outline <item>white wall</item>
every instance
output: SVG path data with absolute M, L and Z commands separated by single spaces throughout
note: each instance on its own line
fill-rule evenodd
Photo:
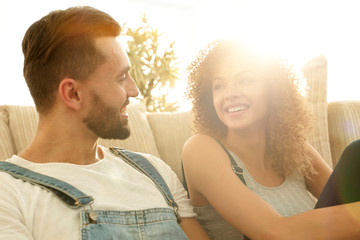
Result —
M 265 49 L 276 53 L 288 59 L 291 64 L 298 70 L 309 60 L 318 55 L 324 54 L 328 61 L 328 101 L 349 100 L 360 100 L 359 88 L 360 84 L 360 76 L 359 72 L 360 66 L 360 1 L 356 0 L 263 0 L 236 1 L 232 0 L 214 0 L 212 1 L 203 1 L 207 4 L 200 4 L 188 10 L 191 18 L 185 23 L 188 27 L 186 42 L 186 46 L 193 51 L 206 43 L 210 39 L 215 39 L 221 37 L 236 37 L 244 38 Z
M 285 57 L 299 69 L 306 61 L 320 54 L 324 54 L 328 60 L 328 101 L 345 100 L 360 100 L 357 88 L 360 78 L 358 72 L 360 64 L 360 35 L 358 31 L 360 20 L 360 7 L 357 0 L 344 0 L 340 1 L 324 0 L 168 0 L 75 0 L 59 1 L 37 0 L 0 0 L 0 104 L 32 104 L 32 100 L 28 92 L 22 73 L 22 61 L 21 42 L 26 29 L 35 21 L 39 19 L 50 11 L 77 5 L 90 5 L 109 13 L 121 23 L 125 23 L 130 26 L 136 26 L 142 13 L 146 12 L 152 25 L 164 33 L 161 40 L 166 43 L 176 40 L 176 48 L 182 68 L 186 67 L 199 50 L 212 40 L 217 38 L 239 36 L 245 38 L 263 47 L 274 51 Z M 178 86 L 180 93 L 171 93 L 176 97 L 180 97 L 186 85 L 184 74 Z
M 22 73 L 23 63 L 23 57 L 21 47 L 22 39 L 28 27 L 33 23 L 51 11 L 57 9 L 65 9 L 72 6 L 81 5 L 90 5 L 108 13 L 118 20 L 121 24 L 126 23 L 126 25 L 136 27 L 139 22 L 141 17 L 144 12 L 148 15 L 149 23 L 160 31 L 166 33 L 161 36 L 161 40 L 166 46 L 171 42 L 176 40 L 176 49 L 179 53 L 179 62 L 184 63 L 184 55 L 184 36 L 182 7 L 186 6 L 186 2 L 181 4 L 172 4 L 171 2 L 154 0 L 150 1 L 142 0 L 133 0 L 111 1 L 107 0 L 97 1 L 88 0 L 84 1 L 75 0 L 61 1 L 35 0 L 24 1 L 18 0 L 0 0 L 0 71 L 1 75 L 0 84 L 0 105 L 5 104 L 16 104 L 23 105 L 34 104 L 29 93 Z

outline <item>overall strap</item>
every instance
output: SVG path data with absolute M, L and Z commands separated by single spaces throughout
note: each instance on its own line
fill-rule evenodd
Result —
M 164 197 L 166 201 L 169 206 L 173 207 L 178 223 L 180 223 L 180 216 L 178 212 L 178 206 L 173 197 L 166 183 L 162 177 L 152 164 L 145 158 L 141 155 L 121 148 L 115 147 L 110 147 L 109 150 L 115 155 L 122 158 L 124 161 L 139 171 L 147 176 L 153 181 Z
M 88 204 L 91 204 L 94 200 L 92 197 L 87 195 L 71 185 L 58 179 L 38 173 L 9 162 L 0 161 L 0 171 L 5 172 L 18 179 L 29 182 L 35 184 L 52 192 L 53 193 L 70 207 L 75 208 L 82 207 Z

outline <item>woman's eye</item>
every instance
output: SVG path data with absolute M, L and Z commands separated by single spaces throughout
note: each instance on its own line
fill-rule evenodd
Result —
M 216 84 L 214 85 L 213 86 L 213 90 L 219 90 L 225 87 L 224 86 L 223 84 Z
M 255 82 L 255 80 L 250 78 L 245 78 L 244 79 L 240 79 L 239 78 L 238 83 L 244 84 L 247 84 Z

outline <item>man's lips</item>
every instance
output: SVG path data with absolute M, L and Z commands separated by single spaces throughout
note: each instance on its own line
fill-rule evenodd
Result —
M 125 117 L 128 118 L 128 113 L 126 112 L 120 112 L 121 117 Z
M 129 103 L 128 99 L 124 104 L 120 110 L 120 113 L 122 117 L 128 117 L 128 114 L 126 110 L 127 110 L 127 106 Z

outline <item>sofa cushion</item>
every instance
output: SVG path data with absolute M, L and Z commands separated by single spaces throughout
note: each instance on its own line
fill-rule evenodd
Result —
M 20 152 L 29 144 L 33 137 L 36 131 L 38 120 L 38 115 L 36 111 L 34 106 L 20 106 L 15 105 L 11 106 L 6 106 L 9 114 L 9 127 L 13 138 L 15 150 L 16 154 Z
M 8 113 L 6 109 L 6 106 L 0 106 L 0 160 L 4 160 L 11 157 L 15 152 L 12 138 L 8 124 L 9 124 Z
M 129 123 L 129 127 L 132 135 L 126 140 L 109 140 L 99 139 L 99 144 L 107 147 L 110 146 L 118 146 L 129 150 L 143 152 L 152 154 L 156 156 L 159 156 L 153 136 L 145 114 L 146 110 L 143 104 L 128 105 Z M 16 154 L 24 149 L 31 141 L 35 133 L 38 120 L 38 115 L 34 106 L 7 106 L 9 114 L 10 128 L 13 137 Z
M 347 145 L 351 143 L 351 142 L 360 138 L 360 121 L 359 123 L 360 115 L 360 101 L 342 101 L 340 102 L 332 102 L 328 104 L 328 112 L 329 134 L 331 150 L 334 165 L 336 164 Z
M 191 121 L 189 112 L 179 112 L 167 113 L 164 112 L 160 113 L 148 113 L 147 116 L 151 128 L 153 133 L 158 150 L 163 161 L 167 163 L 172 169 L 176 173 L 180 180 L 182 180 L 181 163 L 182 148 L 186 140 L 190 137 L 192 133 L 191 128 Z

